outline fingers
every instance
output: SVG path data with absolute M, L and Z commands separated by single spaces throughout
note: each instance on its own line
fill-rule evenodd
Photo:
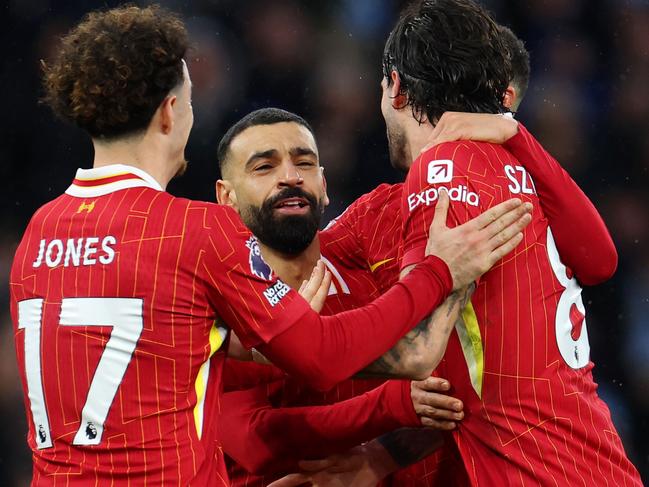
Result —
M 512 238 L 504 244 L 493 251 L 490 255 L 491 265 L 495 264 L 498 261 L 514 250 L 523 239 L 523 233 L 518 233 Z
M 450 386 L 449 382 L 444 379 L 437 377 L 431 377 L 421 381 L 413 381 L 412 386 L 426 391 L 437 392 L 444 392 L 449 390 Z
M 520 221 L 521 217 L 528 215 L 532 211 L 533 207 L 531 203 L 524 203 L 509 211 L 501 216 L 483 229 L 486 231 L 489 238 L 495 237 L 506 229 L 513 227 L 518 228 L 513 234 L 501 241 L 498 245 L 501 245 L 506 242 L 509 238 L 523 229 L 526 225 L 526 224 L 521 227 L 519 224 L 513 225 Z
M 285 476 L 269 484 L 268 483 L 268 487 L 294 487 L 301 486 L 305 484 L 310 485 L 309 478 L 307 475 L 300 473 L 294 473 Z
M 318 312 L 321 310 L 328 293 L 331 282 L 331 273 L 327 271 L 323 262 L 319 260 L 317 264 L 314 268 L 308 281 L 303 282 L 300 288 L 299 293 L 304 299 L 308 301 L 313 309 Z
M 308 460 L 303 460 L 298 463 L 299 467 L 303 470 L 309 472 L 313 472 L 320 471 L 332 467 L 338 463 L 339 459 L 337 455 L 333 455 L 324 459 Z
M 429 233 L 430 234 L 447 228 L 446 224 L 449 205 L 449 198 L 447 190 L 444 188 L 439 188 L 438 193 L 438 199 L 437 203 L 435 207 L 433 220 L 430 226 Z
M 303 295 L 303 292 L 306 287 L 308 284 L 308 280 L 303 280 L 298 291 L 299 294 Z
M 330 271 L 326 270 L 323 277 L 321 282 L 315 294 L 310 303 L 312 308 L 317 312 L 321 311 L 323 307 L 329 292 L 332 280 L 332 276 Z
M 532 217 L 529 213 L 525 213 L 514 222 L 492 237 L 490 238 L 489 242 L 493 249 L 497 248 L 503 245 L 523 231 L 526 226 L 532 221 Z
M 519 198 L 512 198 L 493 207 L 483 213 L 470 221 L 477 229 L 481 229 L 489 225 L 508 212 L 524 204 Z
M 457 427 L 457 423 L 453 421 L 446 421 L 433 419 L 426 417 L 422 417 L 421 420 L 422 425 L 428 427 L 439 430 L 445 431 L 449 431 L 454 429 Z

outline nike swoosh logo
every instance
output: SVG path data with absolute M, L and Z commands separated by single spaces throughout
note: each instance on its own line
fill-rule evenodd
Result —
M 389 258 L 384 260 L 383 260 L 370 265 L 370 271 L 373 272 L 379 267 L 389 262 L 394 260 L 394 258 Z

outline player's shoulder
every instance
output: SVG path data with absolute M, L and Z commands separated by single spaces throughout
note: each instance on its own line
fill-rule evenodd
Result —
M 415 162 L 420 162 L 425 163 L 434 160 L 447 160 L 460 161 L 482 153 L 486 145 L 493 145 L 487 143 L 464 140 L 444 142 L 428 148 L 422 152 Z
M 325 232 L 337 225 L 341 225 L 354 226 L 374 213 L 380 212 L 387 206 L 393 204 L 398 204 L 402 191 L 403 183 L 391 184 L 383 183 L 371 191 L 362 195 L 351 203 L 342 213 L 330 221 L 325 230 Z
M 513 157 L 501 145 L 484 142 L 468 141 L 462 140 L 442 143 L 425 150 L 420 155 L 413 163 L 409 175 L 425 179 L 429 184 L 449 182 L 456 173 L 464 173 L 469 170 L 475 175 L 482 172 L 482 168 L 494 165 L 494 161 L 508 162 Z

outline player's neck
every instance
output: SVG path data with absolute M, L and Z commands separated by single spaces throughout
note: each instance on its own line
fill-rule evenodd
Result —
M 420 123 L 413 118 L 412 117 L 405 127 L 405 134 L 411 163 L 418 158 L 422 150 L 429 142 L 434 126 L 428 122 Z
M 107 143 L 93 138 L 94 153 L 93 168 L 117 164 L 121 164 L 136 167 L 146 172 L 158 182 L 162 188 L 165 188 L 175 173 L 170 170 L 168 161 L 163 152 L 148 140 L 146 135 L 142 137 L 113 141 Z
M 259 243 L 262 256 L 266 262 L 273 270 L 278 277 L 292 288 L 299 289 L 302 281 L 309 278 L 316 264 L 320 257 L 320 245 L 317 233 L 310 245 L 304 251 L 297 255 L 287 255 L 269 247 L 260 242 Z

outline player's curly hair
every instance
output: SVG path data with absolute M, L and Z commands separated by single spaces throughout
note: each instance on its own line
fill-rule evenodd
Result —
M 420 0 L 406 8 L 388 38 L 383 55 L 383 72 L 388 84 L 392 84 L 391 71 L 395 70 L 400 76 L 400 93 L 406 97 L 416 119 L 421 122 L 426 118 L 434 124 L 445 111 L 456 111 L 498 113 L 504 111 L 502 99 L 511 77 L 511 64 L 497 24 L 483 8 L 470 0 Z
M 128 5 L 106 11 L 91 12 L 62 39 L 60 50 L 51 64 L 43 63 L 44 100 L 58 116 L 73 123 L 90 133 L 93 138 L 112 139 L 130 135 L 145 130 L 159 105 L 172 89 L 183 81 L 182 61 L 189 46 L 188 36 L 182 20 L 175 14 L 156 5 L 144 8 Z

